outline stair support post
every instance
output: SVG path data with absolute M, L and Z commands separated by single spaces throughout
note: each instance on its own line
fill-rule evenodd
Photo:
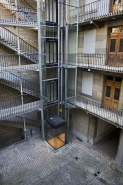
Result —
M 19 28 L 17 28 L 17 36 L 18 48 L 19 62 L 19 67 L 21 64 L 20 51 L 20 45 L 19 32 Z M 21 96 L 22 106 L 24 104 L 23 99 L 23 92 L 22 79 L 21 72 L 19 73 L 20 81 L 20 90 Z M 23 125 L 24 135 L 24 139 L 28 138 L 26 136 L 26 125 L 25 118 L 25 114 L 23 114 L 23 123 L 24 121 Z

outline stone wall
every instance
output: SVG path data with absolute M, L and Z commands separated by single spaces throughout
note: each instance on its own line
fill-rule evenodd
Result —
M 100 29 L 96 29 L 96 33 L 95 48 L 95 54 L 106 54 L 108 47 L 107 41 L 108 35 L 108 27 L 106 22 L 104 26 L 104 27 Z M 79 30 L 78 37 L 78 53 L 82 53 L 83 55 L 84 49 L 84 31 L 80 31 Z M 81 30 L 81 28 L 79 29 Z
M 83 141 L 87 142 L 88 134 L 88 130 L 89 116 L 86 112 L 80 109 L 74 109 L 70 110 L 70 116 L 71 114 L 70 118 L 70 122 L 72 122 L 73 132 L 74 135 Z
M 30 29 L 25 29 L 19 28 L 19 35 L 21 39 L 22 39 L 35 48 L 38 49 L 38 32 L 34 30 Z M 7 29 L 16 35 L 17 35 L 17 29 L 12 27 L 6 27 L 6 29 Z

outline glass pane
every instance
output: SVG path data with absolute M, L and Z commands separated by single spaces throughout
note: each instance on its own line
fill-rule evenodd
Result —
M 123 32 L 123 28 L 122 26 L 120 31 Z
M 53 16 L 54 18 L 53 17 L 55 23 L 56 21 L 56 1 L 54 1 L 53 4 Z
M 54 47 L 54 43 L 52 42 L 50 42 L 50 63 L 53 63 L 53 57 Z
M 52 16 L 52 12 L 53 14 L 52 9 L 52 0 L 50 0 L 50 22 L 54 21 L 51 19 L 53 19 Z
M 53 87 L 53 83 L 51 83 L 51 101 L 53 101 L 53 89 L 54 91 Z
M 111 33 L 115 33 L 119 32 L 119 27 L 115 28 L 113 28 L 111 29 Z
M 57 83 L 55 81 L 54 86 L 54 100 L 57 100 Z
M 122 78 L 116 77 L 115 80 L 117 82 L 122 82 Z
M 54 63 L 56 63 L 56 42 L 54 42 Z
M 113 81 L 113 76 L 109 76 L 108 75 L 107 80 L 109 80 Z
M 119 52 L 123 52 L 123 39 L 120 39 L 120 48 Z
M 49 63 L 49 44 L 50 43 L 46 42 L 46 63 Z
M 111 41 L 110 52 L 115 52 L 116 39 L 111 39 Z
M 121 0 L 114 0 L 113 4 L 116 5 L 119 3 L 121 3 Z
M 111 86 L 107 86 L 106 93 L 106 97 L 110 97 L 111 91 Z
M 50 102 L 50 84 L 47 84 L 47 94 L 48 102 Z
M 115 88 L 115 92 L 114 97 L 115 100 L 119 100 L 120 93 L 120 89 L 119 88 Z

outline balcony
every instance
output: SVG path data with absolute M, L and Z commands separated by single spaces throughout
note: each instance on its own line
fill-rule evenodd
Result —
M 77 66 L 83 68 L 93 69 L 106 71 L 113 72 L 122 73 L 123 71 L 123 55 L 119 54 L 78 54 L 78 57 Z
M 123 16 L 123 3 L 121 2 L 114 1 L 110 0 L 98 0 L 96 1 L 95 1 L 89 4 L 87 4 L 83 6 L 79 7 L 79 23 L 83 25 L 89 24 L 92 23 L 98 23 L 109 20 L 113 19 L 120 18 Z
M 92 101 L 94 100 L 89 100 L 84 97 L 82 97 L 79 95 L 77 95 L 76 100 L 76 107 L 80 108 L 86 111 L 86 112 L 91 114 L 97 117 L 99 117 L 99 118 L 111 123 L 118 127 L 123 128 L 123 111 L 119 111 L 115 112 L 112 110 L 113 111 L 103 108 L 103 106 L 99 103 Z

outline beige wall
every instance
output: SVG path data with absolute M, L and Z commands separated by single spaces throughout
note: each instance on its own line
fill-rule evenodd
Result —
M 72 121 L 73 127 L 73 134 L 77 135 L 75 136 L 77 137 L 83 141 L 87 142 L 88 132 L 88 131 L 89 115 L 84 111 L 80 109 L 74 109 L 70 110 L 70 115 L 73 115 L 69 117 L 73 118 L 69 121 Z
M 104 27 L 100 29 L 96 29 L 96 33 L 95 48 L 95 53 L 98 54 L 106 54 L 107 48 L 107 43 L 108 31 L 108 27 L 106 22 L 104 26 Z M 79 31 L 78 36 L 78 53 L 83 53 L 84 51 L 84 31 Z

